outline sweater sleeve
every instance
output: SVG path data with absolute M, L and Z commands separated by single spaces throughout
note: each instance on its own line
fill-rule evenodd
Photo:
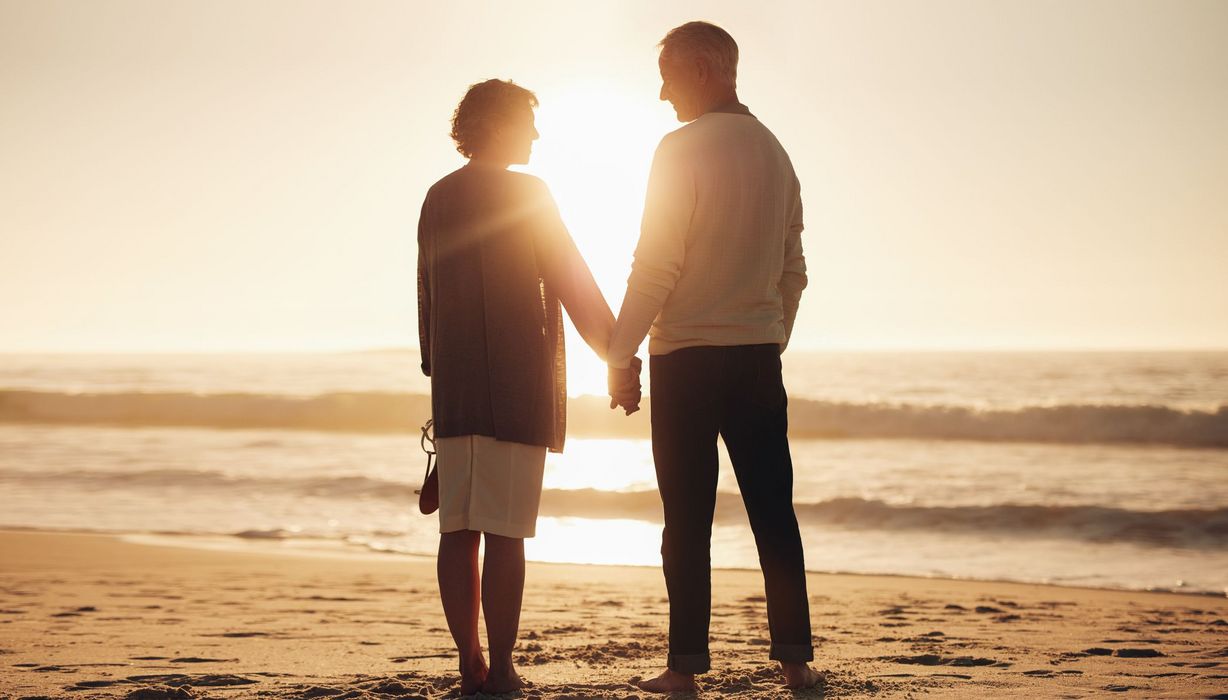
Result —
M 534 226 L 537 237 L 537 255 L 543 279 L 559 298 L 580 335 L 601 359 L 605 361 L 614 319 L 613 314 L 561 218 L 554 200 L 545 184 L 534 179 L 536 211 Z
M 657 148 L 650 172 L 639 240 L 636 249 L 627 288 L 611 341 L 608 363 L 614 367 L 626 369 L 676 284 L 686 255 L 686 239 L 696 202 L 695 183 L 691 171 L 671 147 L 668 135 Z
M 424 375 L 431 376 L 431 345 L 430 332 L 431 324 L 430 273 L 426 249 L 427 234 L 430 223 L 427 219 L 429 197 L 424 201 L 419 220 L 417 237 L 418 247 L 417 272 L 418 320 L 421 369 Z
M 778 287 L 782 297 L 785 332 L 785 341 L 781 348 L 782 353 L 791 336 L 802 293 L 808 283 L 801 239 L 801 233 L 803 229 L 803 212 L 800 194 L 800 184 L 794 178 L 792 213 L 785 243 L 785 255 L 781 279 Z

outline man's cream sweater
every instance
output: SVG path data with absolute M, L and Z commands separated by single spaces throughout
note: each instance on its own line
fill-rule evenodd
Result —
M 728 110 L 712 111 L 666 136 L 657 148 L 650 174 L 640 237 L 621 310 L 611 340 L 608 357 L 610 366 L 626 368 L 646 334 L 650 334 L 649 354 L 661 355 L 686 347 L 779 344 L 783 350 L 790 337 L 802 290 L 808 284 L 800 236 L 803 226 L 799 183 L 787 154 L 771 132 L 739 104 Z

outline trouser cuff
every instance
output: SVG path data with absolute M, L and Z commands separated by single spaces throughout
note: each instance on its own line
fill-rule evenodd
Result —
M 808 644 L 778 644 L 772 643 L 770 650 L 770 659 L 789 663 L 802 663 L 812 661 L 814 657 L 813 650 L 813 646 Z
M 710 656 L 707 652 L 702 654 L 670 654 L 668 657 L 668 668 L 679 673 L 696 674 L 700 674 L 705 673 L 710 670 Z

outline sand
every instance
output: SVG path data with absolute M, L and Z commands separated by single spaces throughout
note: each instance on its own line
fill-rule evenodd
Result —
M 279 551 L 274 543 L 252 551 L 192 548 L 87 534 L 0 532 L 0 698 L 94 698 L 441 698 L 458 696 L 453 650 L 436 596 L 433 559 Z M 781 688 L 769 651 L 760 573 L 720 570 L 714 574 L 713 672 L 701 677 L 701 697 L 763 698 L 786 697 L 1082 697 L 1116 695 L 1139 697 L 1228 697 L 1228 600 L 1214 597 L 892 577 L 812 575 L 809 581 L 818 668 L 826 681 L 815 690 L 792 693 Z M 630 682 L 659 672 L 664 660 L 666 609 L 663 581 L 657 569 L 530 564 L 517 658 L 523 676 L 534 683 L 523 698 L 645 698 Z

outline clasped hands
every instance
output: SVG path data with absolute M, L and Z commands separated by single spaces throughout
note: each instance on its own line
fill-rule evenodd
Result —
M 608 391 L 610 398 L 610 408 L 622 407 L 628 416 L 639 410 L 639 405 L 642 397 L 640 377 L 642 369 L 642 361 L 637 357 L 633 357 L 628 368 L 608 367 Z

